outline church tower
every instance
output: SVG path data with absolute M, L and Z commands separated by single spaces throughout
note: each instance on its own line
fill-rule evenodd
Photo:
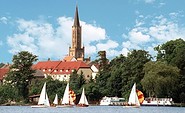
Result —
M 72 27 L 72 44 L 70 48 L 69 46 L 69 56 L 73 56 L 74 57 L 78 60 L 84 61 L 84 49 L 86 48 L 82 47 L 81 30 L 81 28 L 79 20 L 78 11 L 78 7 L 76 6 L 75 16 L 74 19 L 74 23 Z

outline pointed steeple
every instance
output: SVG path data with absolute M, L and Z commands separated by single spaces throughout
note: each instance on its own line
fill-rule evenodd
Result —
M 76 4 L 76 9 L 74 21 L 74 25 L 72 26 L 80 26 L 78 13 L 78 6 Z

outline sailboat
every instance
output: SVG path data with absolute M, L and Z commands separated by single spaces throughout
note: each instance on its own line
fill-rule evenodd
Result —
M 89 105 L 86 97 L 85 94 L 84 88 L 83 88 L 80 100 L 78 104 L 76 105 L 79 107 L 88 107 Z
M 55 98 L 53 102 L 53 103 L 55 106 L 58 105 L 58 95 L 56 93 Z
M 46 82 L 45 82 L 43 87 L 39 98 L 38 105 L 32 106 L 30 107 L 34 108 L 37 108 L 50 107 L 50 105 L 48 97 L 46 90 Z
M 133 86 L 129 97 L 129 101 L 128 101 L 127 105 L 123 106 L 126 107 L 132 107 L 139 108 L 140 106 L 140 104 L 136 90 L 136 84 L 135 82 Z
M 55 106 L 58 107 L 73 107 L 74 106 L 74 102 L 72 101 L 74 101 L 71 96 L 69 90 L 70 92 L 69 87 L 69 83 L 68 83 L 65 89 L 65 90 L 62 101 L 61 105 Z

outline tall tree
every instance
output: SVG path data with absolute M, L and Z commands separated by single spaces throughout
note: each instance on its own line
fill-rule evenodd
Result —
M 92 102 L 94 104 L 96 104 L 97 100 L 98 102 L 101 97 L 101 94 L 99 90 L 99 87 L 98 86 L 92 78 L 92 76 L 90 80 L 87 84 L 85 84 L 86 93 L 88 100 Z
M 99 51 L 98 54 L 99 59 L 97 60 L 99 64 L 100 68 L 99 69 L 99 73 L 96 77 L 96 84 L 97 84 L 99 88 L 99 92 L 100 91 L 102 96 L 108 95 L 108 91 L 109 92 L 107 87 L 107 83 L 108 79 L 110 76 L 110 68 L 108 59 L 106 57 L 106 51 Z
M 177 40 L 172 40 L 165 43 L 160 46 L 158 46 L 154 49 L 158 52 L 157 56 L 157 60 L 161 60 L 163 59 L 169 64 L 176 66 L 183 71 L 183 68 L 185 71 L 184 66 L 185 68 L 185 51 L 184 53 L 185 47 L 185 41 L 182 39 L 175 39 Z
M 9 70 L 8 75 L 6 78 L 6 82 L 7 80 L 9 84 L 10 83 L 18 89 L 18 94 L 23 98 L 25 102 L 28 102 L 29 86 L 29 84 L 34 77 L 35 70 L 32 69 L 32 67 L 33 63 L 37 61 L 38 60 L 36 55 L 34 55 L 26 51 L 22 51 L 18 53 L 19 54 L 13 56 L 13 61 L 12 59 L 13 64 L 10 68 L 10 72 Z
M 145 91 L 147 92 L 148 96 L 153 97 L 171 97 L 176 98 L 175 96 L 177 89 L 178 85 L 177 85 L 179 81 L 178 82 L 179 70 L 177 67 L 174 67 L 165 63 L 160 61 L 154 62 L 151 61 L 151 62 L 146 63 L 144 69 L 145 74 L 144 77 L 141 82 Z
M 144 68 L 144 64 L 152 60 L 150 59 L 152 58 L 150 54 L 146 51 L 142 50 L 134 50 L 130 52 L 127 57 L 122 68 L 123 68 L 123 85 L 122 89 L 123 93 L 123 96 L 127 97 L 129 94 L 129 92 L 134 83 L 137 83 L 137 88 L 141 90 L 142 90 L 142 86 L 140 81 L 143 79 L 144 75 L 143 68 Z
M 172 40 L 165 43 L 155 48 L 155 50 L 158 52 L 157 57 L 158 62 L 159 60 L 162 61 L 166 62 L 171 65 L 176 66 L 180 69 L 179 84 L 179 88 L 177 92 L 178 95 L 179 93 L 179 100 L 182 93 L 183 96 L 185 93 L 185 51 L 184 53 L 185 49 L 185 41 L 182 39 L 175 39 L 177 40 Z
M 75 69 L 72 74 L 70 76 L 70 89 L 71 87 L 73 91 L 74 90 L 76 94 L 81 94 L 81 90 L 80 90 L 85 83 L 85 81 L 84 76 L 82 71 L 81 74 L 77 74 L 77 72 Z
M 122 55 L 115 57 L 117 58 L 112 59 L 110 63 L 110 75 L 111 75 L 108 79 L 107 83 L 107 87 L 109 90 L 109 95 L 111 96 L 115 96 L 122 97 L 122 89 L 123 85 L 125 85 L 123 81 L 124 77 L 123 76 L 123 67 L 126 60 L 126 57 L 121 54 Z

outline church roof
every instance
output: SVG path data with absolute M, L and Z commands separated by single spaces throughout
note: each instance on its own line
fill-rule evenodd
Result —
M 80 26 L 79 18 L 78 13 L 78 6 L 76 6 L 76 9 L 74 21 L 74 25 L 72 26 Z

